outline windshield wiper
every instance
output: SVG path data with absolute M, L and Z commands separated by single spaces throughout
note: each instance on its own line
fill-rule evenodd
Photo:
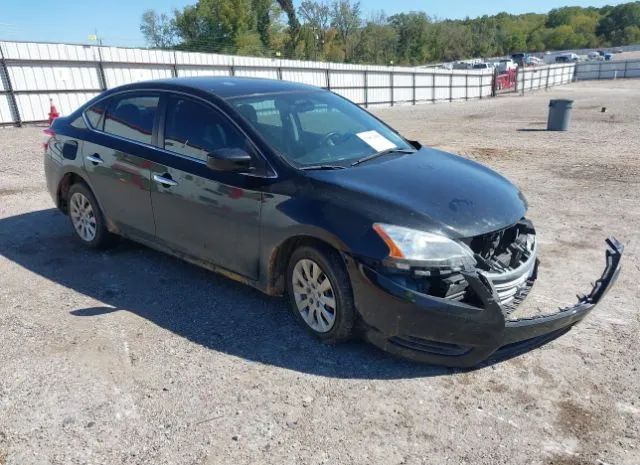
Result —
M 337 165 L 313 165 L 311 166 L 307 166 L 299 168 L 301 170 L 334 170 L 343 169 L 347 168 L 345 166 Z
M 351 166 L 356 166 L 368 161 L 390 153 L 399 153 L 408 154 L 415 153 L 417 150 L 413 150 L 394 148 L 390 148 L 365 157 L 358 160 L 352 163 Z

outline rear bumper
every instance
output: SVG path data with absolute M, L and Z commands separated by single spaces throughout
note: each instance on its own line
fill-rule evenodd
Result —
M 623 245 L 611 237 L 607 242 L 606 267 L 588 295 L 579 296 L 576 305 L 559 309 L 556 313 L 516 320 L 507 320 L 505 316 L 509 313 L 500 305 L 499 297 L 492 283 L 480 272 L 465 273 L 465 278 L 482 303 L 482 308 L 463 303 L 422 294 L 403 287 L 394 281 L 372 269 L 356 262 L 350 262 L 349 269 L 356 303 L 366 327 L 365 336 L 370 342 L 387 351 L 417 361 L 450 366 L 467 367 L 473 366 L 491 357 L 504 358 L 526 351 L 562 334 L 584 318 L 601 300 L 615 282 L 619 274 Z

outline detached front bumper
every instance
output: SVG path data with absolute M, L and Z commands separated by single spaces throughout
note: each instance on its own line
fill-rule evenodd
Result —
M 615 282 L 619 274 L 623 246 L 614 237 L 606 240 L 608 245 L 605 270 L 596 282 L 588 295 L 580 295 L 575 305 L 560 309 L 555 313 L 530 318 L 507 320 L 508 311 L 501 306 L 498 294 L 491 281 L 481 272 L 464 273 L 465 278 L 482 303 L 482 307 L 472 306 L 465 303 L 423 294 L 407 288 L 369 267 L 350 260 L 349 268 L 356 306 L 359 310 L 366 327 L 365 336 L 373 344 L 389 352 L 417 361 L 448 366 L 467 367 L 474 366 L 492 356 L 496 358 L 506 358 L 540 345 L 562 334 L 584 318 L 600 301 Z

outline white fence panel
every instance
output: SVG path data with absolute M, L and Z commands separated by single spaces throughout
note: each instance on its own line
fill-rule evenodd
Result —
M 103 62 L 145 64 L 174 64 L 175 60 L 173 51 L 138 49 L 129 48 L 107 47 L 99 47 L 99 57 Z
M 224 67 L 231 67 L 233 64 L 233 57 L 228 55 L 210 54 L 190 52 L 179 52 L 174 52 L 175 64 L 180 65 L 184 65 Z
M 0 42 L 0 48 L 5 59 L 16 60 L 32 60 L 55 61 L 96 61 L 95 48 L 90 46 L 47 43 L 32 43 L 28 42 L 24 43 L 16 42 Z
M 148 80 L 157 79 L 168 78 L 172 77 L 171 68 L 166 68 L 147 66 L 117 65 L 110 65 L 104 65 L 104 72 L 107 88 L 110 88 L 126 84 Z
M 422 73 L 417 73 L 415 82 L 416 88 L 416 101 L 419 102 L 432 101 L 434 98 L 434 75 L 430 74 Z
M 260 78 L 269 79 L 278 79 L 278 72 L 277 68 L 265 68 L 243 67 L 235 67 L 235 76 L 246 77 Z
M 14 123 L 13 118 L 10 110 L 9 101 L 8 95 L 4 94 L 0 94 L 0 124 Z
M 362 105 L 365 103 L 365 91 L 364 87 L 360 88 L 347 88 L 333 89 L 334 92 L 348 99 L 357 104 Z
M 320 69 L 287 69 L 282 69 L 282 79 L 288 81 L 311 85 L 319 87 L 327 88 L 327 76 L 325 71 Z
M 177 73 L 178 77 L 185 77 L 208 76 L 231 76 L 231 69 L 224 67 L 208 67 L 204 68 L 196 67 L 177 67 Z
M 21 65 L 10 64 L 7 68 L 12 85 L 14 91 L 51 90 L 98 90 L 100 87 L 96 65 L 54 65 L 34 63 L 29 64 Z
M 367 91 L 367 103 L 372 106 L 378 104 L 389 105 L 391 101 L 391 88 L 369 88 Z
M 43 121 L 48 119 L 48 115 L 50 108 L 50 104 L 49 100 L 52 99 L 58 110 L 62 115 L 66 115 L 72 112 L 98 94 L 96 93 L 83 93 L 76 92 L 72 93 L 42 93 L 16 94 L 16 103 L 22 119 L 22 121 Z

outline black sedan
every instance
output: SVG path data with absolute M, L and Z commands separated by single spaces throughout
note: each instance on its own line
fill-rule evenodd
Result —
M 235 78 L 182 78 L 131 84 L 102 93 L 69 116 L 57 119 L 47 131 L 45 166 L 48 188 L 57 206 L 68 215 L 78 239 L 89 247 L 104 248 L 121 235 L 241 281 L 272 295 L 287 295 L 294 313 L 308 330 L 323 341 L 337 342 L 359 334 L 385 350 L 420 361 L 455 366 L 472 366 L 495 354 L 510 354 L 539 344 L 568 330 L 597 304 L 618 276 L 622 245 L 610 238 L 605 271 L 588 295 L 581 296 L 576 304 L 536 318 L 514 319 L 510 315 L 534 285 L 538 271 L 536 232 L 525 216 L 528 205 L 519 190 L 503 177 L 480 164 L 409 141 L 360 107 L 328 91 L 290 82 Z

